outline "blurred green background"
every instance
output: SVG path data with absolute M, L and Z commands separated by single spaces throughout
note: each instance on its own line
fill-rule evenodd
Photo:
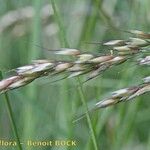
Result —
M 97 41 L 106 41 L 114 39 L 126 39 L 131 36 L 117 29 L 135 29 L 142 30 L 146 32 L 150 31 L 150 0 L 70 0 L 54 0 L 58 16 L 55 15 L 50 1 L 34 0 L 6 0 L 4 1 L 0 0 L 0 69 L 5 77 L 10 76 L 9 70 L 30 63 L 34 59 L 58 59 L 58 57 L 52 55 L 42 47 L 49 49 L 54 49 L 62 47 L 67 47 L 80 49 L 85 52 L 102 53 L 108 53 L 108 48 L 97 45 L 86 44 L 86 42 Z M 85 119 L 73 124 L 72 120 L 77 116 L 85 111 L 80 99 L 79 92 L 77 89 L 76 79 L 69 79 L 51 83 L 56 78 L 47 77 L 37 80 L 26 86 L 9 92 L 9 99 L 11 104 L 18 133 L 21 141 L 25 141 L 29 139 L 36 140 L 46 140 L 71 139 L 77 141 L 77 147 L 27 147 L 23 144 L 23 149 L 28 150 L 28 149 L 59 150 L 59 149 L 66 150 L 94 150 L 89 128 Z M 149 115 L 150 111 L 149 94 L 145 94 L 134 101 L 127 103 L 122 103 L 115 106 L 97 111 L 91 115 L 93 125 L 96 135 L 97 143 L 100 150 L 150 150 L 150 119 Z M 84 84 L 84 92 L 88 106 L 91 107 L 98 101 L 109 96 L 111 92 L 121 88 L 139 84 L 142 78 L 148 75 L 148 68 L 136 66 L 134 62 L 130 61 L 116 67 L 111 68 L 101 76 Z M 6 101 L 4 95 L 0 95 L 0 139 L 15 139 L 10 120 L 8 115 Z M 8 150 L 17 149 L 17 147 L 0 147 L 3 150 Z M 61 22 L 58 26 L 59 20 Z

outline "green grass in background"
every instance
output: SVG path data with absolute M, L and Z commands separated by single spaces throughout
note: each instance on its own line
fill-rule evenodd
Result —
M 25 7 L 30 5 L 34 8 L 36 13 L 34 18 L 16 23 L 0 34 L 0 69 L 5 76 L 9 75 L 8 70 L 12 69 L 25 64 L 29 64 L 34 59 L 57 59 L 41 48 L 37 47 L 36 44 L 43 46 L 50 49 L 62 47 L 78 48 L 86 52 L 101 52 L 106 53 L 107 49 L 100 46 L 87 44 L 84 42 L 95 41 L 100 41 L 114 39 L 124 39 L 130 36 L 128 34 L 115 30 L 119 27 L 121 29 L 137 29 L 149 32 L 150 21 L 149 18 L 150 0 L 129 1 L 115 0 L 81 0 L 54 0 L 58 12 L 46 21 L 40 19 L 40 11 L 44 5 L 49 5 L 52 1 L 44 1 L 38 0 L 26 1 L 8 0 L 0 3 L 0 18 L 10 11 Z M 77 147 L 73 147 L 70 149 L 78 150 L 78 149 L 87 150 L 93 150 L 94 146 L 86 118 L 74 124 L 71 122 L 78 113 L 86 111 L 80 99 L 80 94 L 76 86 L 77 84 L 76 79 L 70 79 L 52 83 L 51 76 L 38 80 L 25 87 L 9 92 L 10 99 L 14 118 L 20 140 L 32 139 L 36 140 L 57 139 L 74 139 L 78 141 Z M 150 121 L 149 115 L 150 109 L 149 100 L 149 95 L 147 94 L 138 98 L 134 101 L 127 103 L 119 104 L 110 108 L 104 109 L 97 111 L 91 115 L 91 121 L 95 131 L 98 148 L 100 150 L 114 150 L 149 149 L 150 143 L 150 133 L 149 129 Z M 134 66 L 132 61 L 112 68 L 99 77 L 86 83 L 83 87 L 84 96 L 89 107 L 96 103 L 95 102 L 104 98 L 112 91 L 125 87 L 138 84 L 141 78 L 149 74 L 148 69 Z M 4 102 L 4 96 L 0 96 L 1 103 L 0 108 L 0 138 L 16 139 L 7 113 L 7 109 Z M 19 30 L 19 26 L 25 32 L 21 36 L 17 36 L 14 31 Z M 67 150 L 71 148 L 63 147 L 64 148 L 53 147 L 52 150 L 59 149 Z M 49 148 L 34 148 L 48 150 Z M 7 150 L 14 149 L 6 147 Z M 23 149 L 26 149 L 23 145 Z

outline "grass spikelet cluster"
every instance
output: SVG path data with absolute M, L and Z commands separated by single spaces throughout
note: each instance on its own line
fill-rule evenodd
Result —
M 95 55 L 91 53 L 81 53 L 80 50 L 74 49 L 64 48 L 56 50 L 51 50 L 50 52 L 57 55 L 73 56 L 73 61 L 55 60 L 34 60 L 32 64 L 16 68 L 14 71 L 16 72 L 16 75 L 5 79 L 0 82 L 0 93 L 3 93 L 9 90 L 15 89 L 28 84 L 34 80 L 38 78 L 50 75 L 52 76 L 56 76 L 59 74 L 66 74 L 66 78 L 70 78 L 86 74 L 87 78 L 85 82 L 89 80 L 94 78 L 110 68 L 117 65 L 120 65 L 129 59 L 136 58 L 136 55 L 145 51 L 150 51 L 146 47 L 150 46 L 150 34 L 135 30 L 127 31 L 136 37 L 131 37 L 127 40 L 114 40 L 102 43 L 103 45 L 111 47 L 112 52 L 111 54 L 101 55 L 99 54 Z M 101 101 L 96 104 L 96 108 L 100 108 L 109 106 L 127 100 L 129 100 L 144 93 L 149 92 L 150 90 L 149 80 L 142 84 L 131 88 L 122 89 L 113 93 L 112 97 L 109 98 L 103 101 Z M 149 55 L 142 58 L 137 59 L 137 64 L 141 65 L 145 65 L 149 66 L 150 62 L 150 57 Z M 144 79 L 149 79 L 149 75 L 148 77 Z

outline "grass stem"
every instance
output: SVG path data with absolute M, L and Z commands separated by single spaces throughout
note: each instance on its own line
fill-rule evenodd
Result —
M 13 115 L 13 113 L 10 102 L 9 97 L 7 93 L 8 92 L 4 93 L 4 95 L 6 102 L 8 113 L 12 126 L 16 139 L 18 147 L 18 150 L 22 150 L 22 147 L 21 146 L 19 137 L 17 129 Z M 1 70 L 0 73 L 0 78 L 3 79 L 3 76 Z
M 88 108 L 86 102 L 86 101 L 83 90 L 82 85 L 79 78 L 78 77 L 78 82 L 80 86 L 79 87 L 79 92 L 83 105 L 84 106 L 87 113 L 86 114 L 87 121 L 90 131 L 90 132 L 94 146 L 94 149 L 97 150 L 98 150 L 97 141 L 96 143 L 96 138 L 93 127 L 92 126 L 92 122 L 90 116 L 88 112 Z M 55 17 L 61 32 L 60 36 L 61 36 L 60 38 L 62 41 L 61 40 L 62 46 L 69 47 L 69 44 L 66 37 L 66 33 L 62 22 L 60 18 L 59 14 L 57 10 L 57 8 L 55 4 L 54 0 L 51 0 L 51 3 L 54 11 Z
M 78 80 L 78 82 L 80 86 L 78 87 L 80 96 L 81 98 L 81 100 L 85 109 L 86 115 L 87 120 L 90 131 L 91 137 L 93 142 L 94 148 L 96 150 L 98 150 L 98 147 L 95 134 L 94 131 L 92 123 L 90 116 L 91 115 L 87 112 L 89 112 L 88 107 L 86 101 L 86 99 L 84 93 L 82 84 L 79 78 L 77 78 Z

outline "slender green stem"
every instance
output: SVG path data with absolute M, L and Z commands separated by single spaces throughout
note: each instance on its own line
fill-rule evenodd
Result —
M 4 96 L 6 101 L 7 107 L 8 112 L 9 116 L 12 126 L 16 139 L 18 147 L 19 150 L 22 150 L 22 147 L 21 146 L 19 137 L 17 129 L 13 115 L 13 113 L 10 102 L 8 94 L 5 92 Z M 2 80 L 3 76 L 1 70 L 0 73 L 0 77 Z
M 78 77 L 78 82 L 80 86 L 79 86 L 78 90 L 79 88 L 79 93 L 83 104 L 86 112 L 86 116 L 88 124 L 90 131 L 91 136 L 94 146 L 95 150 L 98 150 L 98 146 L 96 141 L 96 137 L 94 131 L 92 123 L 88 109 L 87 102 L 86 104 L 86 99 L 84 93 L 82 84 L 79 78 Z
M 82 85 L 78 77 L 79 88 L 79 92 L 83 105 L 84 106 L 87 113 L 86 114 L 87 121 L 90 131 L 90 132 L 94 146 L 94 149 L 97 150 L 98 150 L 97 141 L 96 143 L 96 138 L 92 124 L 92 122 L 90 116 L 88 112 L 88 108 L 86 102 L 86 101 L 83 90 Z M 69 47 L 68 41 L 67 41 L 65 29 L 61 20 L 55 4 L 54 0 L 51 0 L 51 2 L 54 12 L 56 20 L 60 29 L 61 35 L 60 33 L 61 38 L 62 42 L 61 40 L 62 46 L 66 46 Z
M 60 31 L 60 37 L 59 35 L 60 38 L 61 46 L 65 47 L 69 47 L 69 44 L 67 40 L 66 35 L 65 28 L 62 22 L 59 14 L 57 10 L 57 8 L 55 4 L 54 0 L 51 0 L 52 7 L 54 12 L 55 18 L 59 27 Z

